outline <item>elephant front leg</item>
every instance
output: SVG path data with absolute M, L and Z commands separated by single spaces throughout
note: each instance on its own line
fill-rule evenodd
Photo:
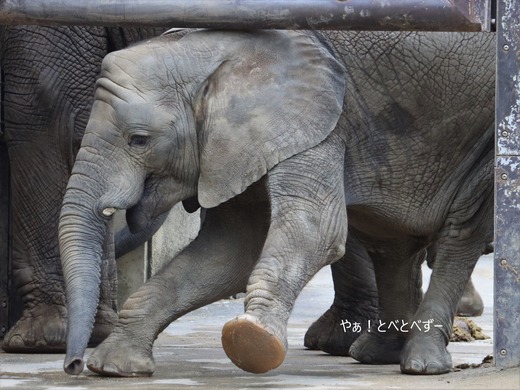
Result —
M 236 200 L 232 200 L 216 208 L 207 210 L 199 235 L 188 247 L 129 297 L 121 310 L 119 320 L 114 331 L 91 355 L 87 362 L 87 366 L 91 371 L 108 376 L 149 376 L 155 371 L 155 365 L 152 353 L 153 343 L 159 333 L 175 319 L 202 306 L 245 290 L 247 280 L 258 257 L 265 237 L 268 224 L 266 220 L 268 206 L 254 205 L 242 205 Z
M 340 168 L 320 166 L 320 156 L 307 152 L 308 161 L 301 156 L 294 157 L 280 164 L 268 174 L 268 188 L 271 205 L 271 223 L 268 234 L 260 259 L 249 278 L 245 300 L 245 313 L 225 324 L 222 331 L 222 343 L 227 356 L 241 369 L 254 373 L 263 373 L 275 368 L 283 362 L 287 349 L 287 322 L 297 296 L 305 285 L 322 267 L 339 259 L 344 255 L 347 230 L 347 222 Z

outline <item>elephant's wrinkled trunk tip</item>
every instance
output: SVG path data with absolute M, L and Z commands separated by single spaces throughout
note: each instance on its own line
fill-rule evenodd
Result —
M 84 362 L 82 358 L 80 357 L 75 357 L 71 358 L 66 358 L 64 364 L 64 370 L 67 374 L 72 375 L 78 375 L 82 373 L 84 369 Z

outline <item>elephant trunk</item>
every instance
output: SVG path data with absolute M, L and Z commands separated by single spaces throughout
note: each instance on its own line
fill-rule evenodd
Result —
M 109 222 L 109 218 L 105 218 L 96 210 L 100 203 L 96 201 L 96 195 L 86 193 L 79 189 L 87 185 L 89 189 L 96 188 L 95 181 L 83 175 L 73 175 L 70 179 L 60 215 L 59 236 L 60 248 L 66 291 L 68 317 L 66 357 L 64 363 L 64 370 L 69 374 L 78 375 L 83 371 L 84 365 L 83 357 L 92 332 L 100 296 L 101 270 Z

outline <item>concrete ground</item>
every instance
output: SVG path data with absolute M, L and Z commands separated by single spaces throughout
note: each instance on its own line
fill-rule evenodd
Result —
M 172 324 L 160 335 L 154 346 L 154 355 L 157 367 L 154 375 L 149 378 L 103 378 L 87 371 L 77 377 L 70 377 L 62 371 L 63 354 L 36 355 L 0 353 L 0 389 L 7 389 L 132 389 L 180 389 L 184 388 L 203 389 L 243 389 L 256 388 L 279 389 L 458 389 L 520 389 L 520 368 L 499 370 L 488 364 L 475 368 L 455 368 L 452 373 L 435 376 L 412 376 L 400 374 L 398 365 L 373 366 L 360 364 L 350 358 L 329 356 L 321 352 L 306 350 L 303 346 L 303 337 L 308 327 L 331 304 L 333 295 L 329 268 L 321 271 L 306 287 L 298 299 L 289 324 L 289 350 L 286 360 L 278 369 L 262 375 L 249 374 L 235 367 L 226 356 L 220 345 L 220 332 L 224 322 L 243 312 L 243 303 L 241 299 L 221 301 L 193 312 Z M 493 301 L 493 270 L 492 256 L 484 256 L 479 262 L 473 275 L 473 281 L 483 298 L 485 305 L 484 315 L 473 319 L 488 336 L 493 337 L 492 305 Z M 451 343 L 449 347 L 453 357 L 454 366 L 480 364 L 485 357 L 493 352 L 492 339 L 478 341 Z M 425 284 L 430 272 L 425 269 Z

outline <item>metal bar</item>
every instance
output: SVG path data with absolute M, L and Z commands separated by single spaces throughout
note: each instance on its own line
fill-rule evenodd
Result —
M 4 96 L 3 92 L 4 82 L 4 75 L 0 66 L 0 339 L 3 338 L 10 326 L 9 317 L 10 300 L 9 297 L 11 279 L 10 280 L 9 219 L 9 202 L 10 190 L 9 161 L 8 157 L 7 146 L 4 140 L 4 108 L 3 104 Z M 0 26 L 0 35 L 3 33 Z
M 151 26 L 160 27 L 179 27 L 233 29 L 321 29 L 366 30 L 469 31 L 487 31 L 491 29 L 490 10 L 490 0 L 280 0 L 118 0 L 0 0 L 0 25 L 26 24 L 49 25 Z
M 0 136 L 0 339 L 3 338 L 9 327 L 9 171 L 7 151 L 6 145 L 2 141 Z
M 520 366 L 520 203 L 520 7 L 515 0 L 499 0 L 497 11 L 497 57 L 496 160 L 495 233 L 495 259 L 494 338 L 494 347 L 495 365 L 500 368 Z

